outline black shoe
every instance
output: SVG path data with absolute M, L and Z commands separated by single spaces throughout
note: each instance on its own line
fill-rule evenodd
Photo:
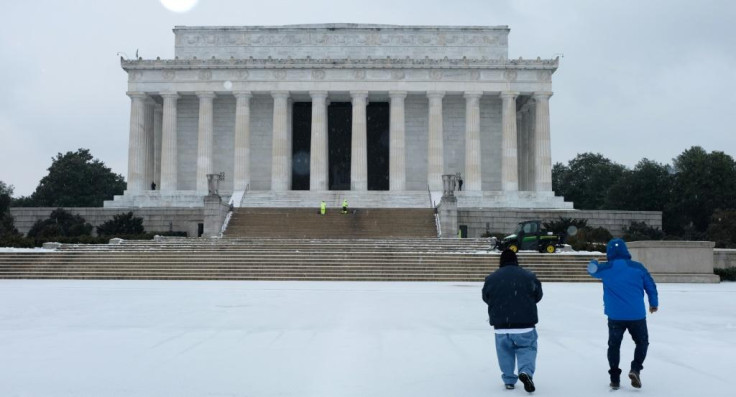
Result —
M 642 384 L 641 383 L 639 372 L 637 371 L 632 370 L 629 374 L 629 378 L 631 379 L 631 383 L 632 387 L 637 388 L 641 388 Z
M 618 390 L 620 387 L 620 379 L 621 369 L 617 368 L 613 368 L 608 371 L 610 375 L 610 387 L 614 390 Z
M 524 373 L 520 373 L 519 375 L 519 379 L 524 385 L 524 390 L 530 393 L 535 391 L 535 387 L 534 383 L 532 379 L 528 374 Z
M 515 389 L 515 385 L 511 384 L 505 384 L 505 389 L 508 390 L 513 390 Z

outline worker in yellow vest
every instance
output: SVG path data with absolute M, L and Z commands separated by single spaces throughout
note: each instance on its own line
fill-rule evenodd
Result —
M 323 200 L 322 199 L 320 206 L 320 213 L 321 215 L 325 215 L 326 213 L 326 202 Z
M 342 214 L 347 214 L 348 212 L 348 200 L 346 199 L 344 199 L 342 205 Z

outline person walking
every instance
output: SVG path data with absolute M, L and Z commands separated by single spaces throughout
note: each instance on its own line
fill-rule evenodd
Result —
M 646 318 L 646 311 L 643 299 L 645 291 L 648 299 L 650 313 L 656 313 L 659 305 L 656 284 L 643 264 L 632 260 L 625 242 L 621 239 L 615 238 L 608 242 L 606 250 L 607 262 L 599 263 L 594 259 L 589 262 L 588 271 L 591 276 L 602 280 L 603 288 L 604 311 L 608 318 L 608 346 L 607 357 L 609 362 L 610 386 L 614 390 L 620 388 L 620 346 L 625 332 L 627 329 L 635 344 L 634 358 L 630 368 L 629 377 L 634 388 L 641 388 L 640 372 L 642 371 L 648 348 L 648 332 Z
M 487 304 L 490 325 L 494 327 L 496 352 L 506 390 L 514 389 L 518 379 L 523 383 L 525 391 L 530 393 L 536 391 L 533 380 L 536 364 L 538 335 L 535 326 L 538 322 L 537 303 L 542 299 L 543 293 L 541 283 L 533 272 L 520 268 L 515 251 L 507 249 L 500 254 L 500 268 L 487 276 L 482 291 L 483 301 Z M 518 376 L 514 373 L 518 363 Z

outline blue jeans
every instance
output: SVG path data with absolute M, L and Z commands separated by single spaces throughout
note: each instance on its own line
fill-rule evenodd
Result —
M 532 378 L 534 374 L 537 351 L 537 343 L 538 335 L 536 329 L 532 331 L 520 334 L 495 334 L 495 339 L 496 349 L 499 365 L 502 372 L 502 379 L 505 384 L 515 384 L 519 377 L 514 373 L 518 361 L 518 372 L 527 374 Z
M 628 330 L 635 344 L 634 359 L 631 363 L 631 370 L 637 372 L 643 370 L 643 363 L 646 357 L 648 346 L 648 332 L 646 319 L 636 320 L 614 320 L 608 319 L 609 336 L 608 343 L 608 350 L 607 354 L 610 368 L 612 369 L 619 368 L 620 356 L 620 347 L 625 331 Z

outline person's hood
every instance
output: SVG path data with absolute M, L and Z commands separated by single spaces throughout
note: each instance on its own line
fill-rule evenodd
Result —
M 606 253 L 608 262 L 617 259 L 631 259 L 631 256 L 629 252 L 625 242 L 619 238 L 615 238 L 610 241 L 607 245 Z

